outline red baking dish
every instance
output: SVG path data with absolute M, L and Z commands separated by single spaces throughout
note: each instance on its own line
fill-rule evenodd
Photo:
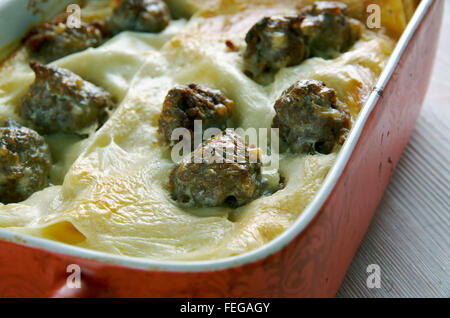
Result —
M 228 259 L 198 262 L 163 262 L 115 256 L 37 238 L 16 234 L 0 228 L 0 297 L 40 297 L 55 296 L 80 297 L 84 296 L 97 297 L 333 297 L 342 282 L 348 267 L 367 229 L 390 178 L 414 127 L 427 90 L 436 51 L 443 11 L 444 0 L 423 0 L 400 40 L 389 62 L 360 115 L 334 166 L 314 199 L 291 228 L 270 243 L 255 251 Z M 66 286 L 67 269 L 71 263 L 81 266 L 82 286 L 76 290 Z

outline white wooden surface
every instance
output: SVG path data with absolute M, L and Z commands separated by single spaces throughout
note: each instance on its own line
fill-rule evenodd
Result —
M 446 0 L 444 23 L 442 28 L 440 45 L 432 81 L 423 109 L 412 137 L 404 153 L 370 227 L 350 267 L 337 297 L 450 297 L 450 212 L 449 208 L 450 186 L 450 174 L 449 169 L 450 145 L 450 0 Z M 370 264 L 378 264 L 381 270 L 381 289 L 369 289 L 366 282 L 368 277 L 366 270 Z

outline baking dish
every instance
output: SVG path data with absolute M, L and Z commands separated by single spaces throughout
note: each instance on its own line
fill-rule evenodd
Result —
M 354 254 L 369 224 L 378 203 L 412 131 L 425 95 L 431 73 L 441 23 L 443 0 L 425 0 L 421 3 L 360 115 L 334 166 L 315 198 L 291 228 L 270 243 L 255 251 L 239 256 L 223 260 L 184 263 L 178 262 L 160 262 L 109 255 L 14 233 L 0 229 L 0 297 L 18 296 L 37 297 L 49 296 L 172 297 L 331 297 L 336 293 Z M 82 270 L 83 286 L 78 289 L 70 289 L 66 286 L 67 268 L 69 264 L 78 264 Z

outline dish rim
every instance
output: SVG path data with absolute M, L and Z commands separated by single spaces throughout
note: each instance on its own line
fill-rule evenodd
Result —
M 336 161 L 316 194 L 312 200 L 292 225 L 275 239 L 255 250 L 235 256 L 221 259 L 197 261 L 167 261 L 116 255 L 75 246 L 46 239 L 13 232 L 9 230 L 0 228 L 0 241 L 10 242 L 59 254 L 105 263 L 137 269 L 152 271 L 177 272 L 206 272 L 223 270 L 241 266 L 259 261 L 278 252 L 289 244 L 309 226 L 312 221 L 318 214 L 335 187 L 350 159 L 368 119 L 379 99 L 382 92 L 390 79 L 407 46 L 429 9 L 434 0 L 422 0 L 416 10 L 407 27 L 403 33 L 368 99 L 357 118 L 348 138 L 337 157 Z

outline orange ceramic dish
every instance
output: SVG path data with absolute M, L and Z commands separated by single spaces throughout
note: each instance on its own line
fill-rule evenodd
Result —
M 342 148 L 335 163 L 315 197 L 291 227 L 270 242 L 257 249 L 238 256 L 216 260 L 185 262 L 159 261 L 118 256 L 85 249 L 0 229 L 0 296 L 37 297 L 54 296 L 167 297 L 331 297 L 335 295 L 356 250 L 365 233 L 392 173 L 411 134 L 426 92 L 434 60 L 444 4 L 443 0 L 423 0 L 400 39 L 388 63 L 356 121 L 346 142 Z M 80 289 L 68 289 L 66 285 L 67 268 L 71 263 L 81 266 L 83 283 Z

